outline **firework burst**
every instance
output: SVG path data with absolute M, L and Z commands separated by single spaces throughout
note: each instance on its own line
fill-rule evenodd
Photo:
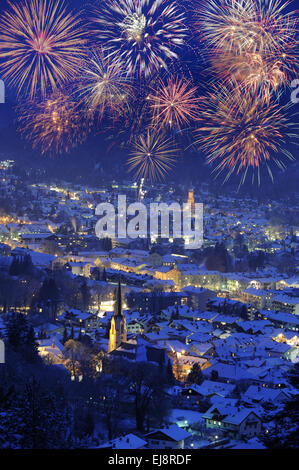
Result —
M 167 62 L 178 58 L 177 49 L 184 44 L 187 33 L 187 29 L 184 24 L 184 13 L 180 11 L 177 3 L 166 0 L 106 0 L 101 2 L 94 12 L 94 22 L 97 27 L 96 34 L 113 56 L 117 55 L 125 64 L 130 74 L 149 75 L 154 71 L 163 68 L 167 69 Z
M 0 46 L 1 70 L 4 78 L 20 92 L 24 90 L 32 99 L 38 90 L 43 97 L 49 89 L 53 91 L 61 85 L 75 76 L 80 61 L 84 56 L 84 50 L 85 36 L 81 28 L 79 18 L 68 12 L 64 5 L 64 0 L 26 0 L 22 3 L 18 4 L 8 1 L 9 9 L 2 14 L 0 21 Z
M 196 23 L 199 27 L 202 34 L 208 45 L 214 50 L 237 50 L 246 48 L 252 32 L 245 28 L 253 22 L 255 15 L 255 9 L 253 0 L 223 0 L 219 2 L 215 0 L 208 0 L 203 6 L 200 2 L 196 13 L 199 19 Z
M 289 120 L 288 106 L 280 106 L 277 101 L 265 104 L 256 94 L 244 94 L 241 89 L 232 84 L 230 88 L 226 86 L 215 88 L 208 96 L 199 121 L 200 125 L 196 133 L 197 137 L 197 142 L 206 155 L 208 163 L 217 163 L 215 170 L 219 173 L 226 170 L 227 174 L 226 181 L 233 173 L 242 174 L 241 182 L 244 182 L 249 169 L 258 170 L 258 180 L 260 167 L 264 164 L 267 168 L 270 176 L 273 180 L 272 172 L 270 166 L 271 162 L 276 163 L 283 170 L 285 165 L 281 158 L 284 154 L 290 161 L 293 157 L 287 145 L 299 137 L 295 132 L 296 125 Z
M 92 59 L 86 63 L 86 67 L 83 67 L 80 91 L 80 95 L 90 111 L 101 120 L 106 112 L 109 116 L 115 118 L 122 114 L 128 107 L 133 95 L 133 88 L 130 84 L 128 78 L 124 65 L 116 58 L 107 57 L 104 51 L 93 52 Z
M 213 0 L 209 0 L 205 8 L 199 8 L 199 24 L 204 37 L 211 51 L 212 68 L 218 73 L 221 79 L 233 77 L 243 87 L 249 87 L 264 93 L 269 101 L 270 91 L 276 91 L 282 85 L 288 85 L 294 75 L 298 63 L 297 38 L 298 21 L 294 12 L 288 12 L 287 8 L 293 1 L 287 2 L 280 0 L 223 0 L 219 3 Z
M 199 110 L 199 99 L 197 96 L 197 87 L 192 87 L 187 80 L 175 78 L 177 79 L 168 79 L 166 85 L 161 79 L 159 82 L 155 92 L 149 96 L 153 113 L 153 120 L 154 124 L 163 127 L 176 127 L 180 129 L 183 125 L 188 125 L 192 121 L 197 119 Z
M 42 154 L 50 153 L 54 155 L 56 154 L 67 153 L 78 144 L 83 142 L 87 136 L 90 127 L 88 120 L 81 113 L 76 102 L 75 102 L 66 94 L 56 91 L 49 98 L 37 103 L 29 101 L 20 107 L 19 130 L 26 138 L 32 142 L 33 148 L 40 148 Z
M 221 0 L 220 2 L 213 0 L 209 0 L 204 6 L 200 5 L 198 10 L 199 24 L 204 37 L 210 46 L 214 50 L 246 52 L 256 52 L 280 50 L 294 40 L 298 23 L 295 12 L 287 12 L 286 9 L 293 1 L 275 0 Z
M 234 81 L 246 92 L 259 95 L 261 99 L 265 99 L 266 103 L 270 101 L 272 92 L 277 92 L 280 87 L 284 86 L 287 80 L 286 73 L 283 69 L 281 62 L 275 62 L 264 57 L 257 53 L 246 53 L 239 55 L 228 53 L 222 55 L 217 61 L 216 57 L 211 60 L 212 68 L 221 79 L 226 82 Z
M 177 149 L 171 139 L 167 139 L 163 134 L 154 133 L 152 129 L 149 129 L 146 134 L 140 136 L 136 139 L 134 149 L 127 163 L 129 166 L 129 171 L 134 171 L 134 176 L 138 179 L 143 178 L 147 178 L 151 181 L 160 180 L 164 179 L 167 172 L 172 168 L 175 163 L 177 154 Z

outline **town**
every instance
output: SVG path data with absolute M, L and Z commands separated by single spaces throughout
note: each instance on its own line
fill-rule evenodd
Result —
M 299 250 L 298 201 L 268 201 L 213 194 L 206 183 L 185 185 L 155 184 L 108 181 L 95 188 L 63 181 L 36 182 L 37 178 L 20 171 L 14 161 L 3 159 L 0 163 L 0 336 L 5 345 L 5 364 L 0 364 L 0 447 L 144 449 L 258 449 L 272 447 L 279 442 L 292 445 L 296 435 L 295 402 L 298 396 L 299 318 L 299 285 L 298 268 Z M 118 194 L 125 194 L 128 203 L 141 202 L 147 207 L 154 203 L 204 204 L 203 246 L 191 250 L 189 236 L 162 238 L 149 232 L 135 239 L 107 237 L 98 239 L 95 228 L 98 221 L 96 207 L 102 203 L 117 204 Z M 36 419 L 30 412 L 30 406 L 43 410 Z M 30 433 L 21 433 L 24 426 L 30 426 Z

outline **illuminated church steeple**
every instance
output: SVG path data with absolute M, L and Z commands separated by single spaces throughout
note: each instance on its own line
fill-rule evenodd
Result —
M 187 203 L 191 205 L 192 212 L 195 208 L 194 191 L 194 190 L 192 186 L 192 184 L 188 192 L 188 198 Z
M 121 284 L 119 280 L 115 298 L 114 310 L 114 314 L 111 320 L 109 336 L 109 342 L 108 351 L 109 353 L 116 349 L 120 346 L 122 342 L 126 342 L 127 338 L 126 321 L 125 317 L 123 316 L 122 301 L 121 288 Z

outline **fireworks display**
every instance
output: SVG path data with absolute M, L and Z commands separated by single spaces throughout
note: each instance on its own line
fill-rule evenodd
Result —
M 203 35 L 208 42 L 209 46 L 218 51 L 247 52 L 255 52 L 259 53 L 271 51 L 281 51 L 295 38 L 297 22 L 295 12 L 288 12 L 287 7 L 293 1 L 275 0 L 208 0 L 205 4 L 200 3 L 199 12 L 199 21 L 202 28 Z
M 177 49 L 184 44 L 187 32 L 184 13 L 180 9 L 176 1 L 160 0 L 108 0 L 100 2 L 94 13 L 94 22 L 96 26 L 96 35 L 103 45 L 108 48 L 111 54 L 120 57 L 125 63 L 129 73 L 148 76 L 152 72 L 161 68 L 166 69 L 168 61 L 179 59 Z
M 197 95 L 197 88 L 190 86 L 189 82 L 182 79 L 168 79 L 166 85 L 160 80 L 155 92 L 150 96 L 151 105 L 154 115 L 154 124 L 164 127 L 171 127 L 175 126 L 180 129 L 182 125 L 187 125 L 193 120 L 197 119 L 199 108 L 199 98 Z
M 83 69 L 81 82 L 80 93 L 86 103 L 89 110 L 96 115 L 101 120 L 107 111 L 111 117 L 120 115 L 122 111 L 128 106 L 128 102 L 133 93 L 133 87 L 129 84 L 125 67 L 116 59 L 108 58 L 102 50 L 99 52 L 95 52 L 90 60 Z
M 64 0 L 27 0 L 21 3 L 8 2 L 10 8 L 2 14 L 0 21 L 0 59 L 4 59 L 1 63 L 1 70 L 4 78 L 20 92 L 24 91 L 29 94 L 31 99 L 39 90 L 43 96 L 48 89 L 54 90 L 76 75 L 78 64 L 84 55 L 83 47 L 85 41 L 78 17 L 68 12 L 64 5 Z
M 167 172 L 168 172 L 175 163 L 177 154 L 177 149 L 171 139 L 167 139 L 163 134 L 156 133 L 149 129 L 146 134 L 142 135 L 137 138 L 134 146 L 134 150 L 131 154 L 132 156 L 128 159 L 129 170 L 134 172 L 134 176 L 138 179 L 143 178 L 148 179 L 151 181 L 162 180 Z
M 216 168 L 217 172 L 227 171 L 227 179 L 233 172 L 242 173 L 243 182 L 249 169 L 258 170 L 263 162 L 267 167 L 271 178 L 272 173 L 269 163 L 274 162 L 283 169 L 284 164 L 280 157 L 284 154 L 289 160 L 293 158 L 286 146 L 288 140 L 294 137 L 295 124 L 292 124 L 289 118 L 287 106 L 280 106 L 277 101 L 266 104 L 255 95 L 245 95 L 241 89 L 231 84 L 230 88 L 224 86 L 213 89 L 209 96 L 200 118 L 200 125 L 197 131 L 197 142 L 208 157 L 208 162 L 217 164 Z
M 280 86 L 289 84 L 295 73 L 298 53 L 296 40 L 298 21 L 294 12 L 289 12 L 288 7 L 292 2 L 281 0 L 225 0 L 219 1 L 210 0 L 203 6 L 199 6 L 199 23 L 206 41 L 211 50 L 212 66 L 221 79 L 233 78 L 245 88 L 250 87 L 255 91 L 262 92 L 268 101 L 271 93 L 277 91 Z
M 19 120 L 19 127 L 26 138 L 32 142 L 33 148 L 40 148 L 42 154 L 49 153 L 56 154 L 67 153 L 79 143 L 82 143 L 88 135 L 89 127 L 88 121 L 82 115 L 77 105 L 69 96 L 59 92 L 54 92 L 51 97 L 38 103 L 32 102 L 27 102 L 22 107 Z
M 17 106 L 19 128 L 23 135 L 45 154 L 57 154 L 69 151 L 84 140 L 92 127 L 97 135 L 101 131 L 108 135 L 110 149 L 117 147 L 124 149 L 133 143 L 134 148 L 127 164 L 135 177 L 156 180 L 162 179 L 175 163 L 178 149 L 194 138 L 194 128 L 196 128 L 194 147 L 205 155 L 206 161 L 220 173 L 240 175 L 243 182 L 249 170 L 259 173 L 265 166 L 272 178 L 271 162 L 284 169 L 283 155 L 291 159 L 290 146 L 297 137 L 297 131 L 292 123 L 291 107 L 282 105 L 281 94 L 285 97 L 292 79 L 298 77 L 298 20 L 292 8 L 293 0 L 203 0 L 196 5 L 176 0 L 102 0 L 79 13 L 71 13 L 65 0 L 8 0 L 0 16 L 0 75 L 8 85 L 16 90 L 21 105 Z
M 286 75 L 283 71 L 279 63 L 268 61 L 259 54 L 255 53 L 248 53 L 240 55 L 235 55 L 228 53 L 222 55 L 221 60 L 217 60 L 215 59 L 211 61 L 213 69 L 222 80 L 226 81 L 230 81 L 232 77 L 239 86 L 244 90 L 254 94 L 258 94 L 261 99 L 265 99 L 268 103 L 272 93 L 280 89 L 280 87 L 284 86 L 286 79 Z

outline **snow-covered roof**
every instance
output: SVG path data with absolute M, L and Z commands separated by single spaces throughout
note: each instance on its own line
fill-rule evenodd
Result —
M 186 431 L 175 424 L 174 424 L 165 428 L 161 428 L 153 431 L 149 433 L 145 436 L 147 439 L 155 439 L 155 434 L 157 438 L 157 436 L 158 432 L 170 439 L 177 442 L 185 439 L 191 436 L 190 435 L 187 431 Z
M 103 448 L 124 449 L 137 449 L 145 447 L 147 444 L 147 442 L 134 434 L 131 433 L 124 436 L 122 436 L 107 442 L 99 447 Z

